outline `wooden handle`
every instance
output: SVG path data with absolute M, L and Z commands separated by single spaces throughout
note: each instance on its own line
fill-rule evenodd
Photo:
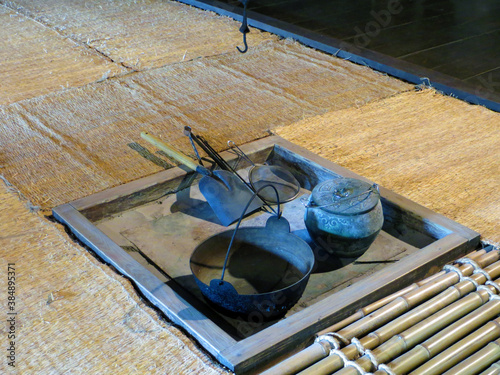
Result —
M 169 156 L 181 163 L 192 170 L 197 171 L 198 166 L 192 159 L 178 151 L 170 145 L 166 143 L 160 139 L 146 132 L 141 132 L 141 137 L 158 148 L 164 152 Z

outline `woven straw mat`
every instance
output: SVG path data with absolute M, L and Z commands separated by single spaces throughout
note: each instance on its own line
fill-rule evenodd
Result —
M 301 121 L 291 126 L 275 130 L 277 134 L 314 152 L 416 202 L 421 204 L 482 234 L 483 238 L 498 244 L 500 240 L 500 159 L 500 114 L 478 106 L 474 106 L 453 98 L 444 96 L 431 90 L 405 93 L 361 107 L 336 111 Z
M 7 104 L 75 86 L 80 86 L 116 75 L 125 73 L 127 69 L 110 61 L 97 52 L 76 43 L 32 20 L 14 12 L 5 7 L 0 5 L 0 60 L 1 64 L 0 75 L 0 104 Z
M 203 56 L 216 55 L 234 51 L 242 44 L 242 35 L 239 31 L 240 23 L 227 17 L 219 16 L 212 12 L 205 11 L 172 1 L 162 0 L 111 1 L 107 0 L 46 0 L 42 1 L 17 0 L 6 2 L 9 6 L 68 37 L 75 41 L 98 51 L 112 60 L 134 70 L 139 70 L 186 61 Z M 276 36 L 252 28 L 248 38 L 249 46 L 254 47 L 264 40 L 277 40 Z
M 186 153 L 192 152 L 188 141 L 183 135 L 184 125 L 192 126 L 194 132 L 203 135 L 220 150 L 230 138 L 240 144 L 266 136 L 269 129 L 290 124 L 315 115 L 380 99 L 411 88 L 411 86 L 358 65 L 308 49 L 296 43 L 268 41 L 244 55 L 237 52 L 210 58 L 206 58 L 132 74 L 98 83 L 0 107 L 0 164 L 4 176 L 36 205 L 50 208 L 159 171 L 172 164 L 143 155 L 157 151 L 139 137 L 143 130 L 162 137 Z
M 8 367 L 5 354 L 0 362 L 0 373 L 19 374 L 181 374 L 187 373 L 216 374 L 226 373 L 201 352 L 182 332 L 164 322 L 138 298 L 130 283 L 93 258 L 86 250 L 69 241 L 61 226 L 52 223 L 29 211 L 17 194 L 0 181 L 0 260 L 1 275 L 7 275 L 7 263 L 14 263 L 16 280 L 15 329 L 16 368 Z M 7 277 L 1 277 L 0 305 L 3 312 L 7 312 Z M 0 335 L 6 350 L 7 324 L 0 324 Z

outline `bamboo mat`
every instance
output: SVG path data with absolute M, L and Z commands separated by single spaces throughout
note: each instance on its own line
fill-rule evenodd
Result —
M 49 222 L 35 213 L 31 213 L 17 193 L 0 181 L 0 263 L 2 279 L 0 293 L 0 305 L 3 313 L 7 312 L 7 298 L 6 275 L 8 263 L 15 263 L 16 285 L 15 293 L 16 331 L 16 368 L 8 367 L 4 354 L 0 362 L 0 373 L 19 374 L 166 374 L 218 374 L 227 373 L 205 355 L 179 330 L 158 318 L 154 311 L 146 307 L 128 281 L 119 276 L 107 266 L 100 263 L 83 248 L 70 241 L 60 225 Z M 2 346 L 6 348 L 7 333 L 5 324 L 1 324 L 0 331 Z
M 218 16 L 214 13 L 196 9 L 174 1 L 162 0 L 137 0 L 133 1 L 121 0 L 112 1 L 104 0 L 74 0 L 70 1 L 54 0 L 35 1 L 25 0 L 4 1 L 11 7 L 83 45 L 90 47 L 114 61 L 134 70 L 141 70 L 185 61 L 204 56 L 217 55 L 235 51 L 236 46 L 242 45 L 242 35 L 239 31 L 240 23 L 227 17 Z M 277 40 L 276 36 L 253 29 L 248 36 L 249 46 L 254 47 L 264 40 Z
M 438 94 L 431 90 L 419 92 L 409 92 L 360 107 L 331 112 L 301 121 L 293 125 L 275 130 L 277 134 L 412 200 L 481 233 L 484 238 L 498 244 L 500 237 L 500 114 L 489 110 Z
M 474 252 L 445 266 L 442 271 L 364 307 L 345 319 L 316 334 L 316 338 L 311 345 L 262 373 L 262 375 L 358 375 L 363 374 L 386 375 L 449 375 L 498 374 L 497 362 L 500 358 L 500 300 L 499 296 L 500 290 L 500 250 L 490 247 Z
M 152 156 L 146 158 L 148 146 L 140 138 L 141 129 L 163 137 L 185 152 L 190 152 L 190 145 L 182 131 L 185 125 L 191 126 L 195 132 L 204 135 L 220 149 L 229 138 L 240 144 L 268 135 L 268 130 L 328 111 L 351 107 L 360 101 L 369 102 L 410 89 L 410 85 L 374 72 L 367 68 L 308 49 L 296 43 L 270 41 L 253 48 L 245 55 L 235 52 L 225 55 L 201 59 L 137 73 L 0 107 L 3 126 L 0 130 L 0 164 L 4 176 L 36 205 L 47 209 L 159 171 L 169 165 L 164 162 L 159 165 L 151 162 Z
M 125 68 L 112 62 L 95 51 L 80 45 L 62 36 L 55 31 L 48 28 L 5 7 L 0 4 L 0 58 L 0 104 L 7 104 L 65 89 L 80 86 L 126 72 Z

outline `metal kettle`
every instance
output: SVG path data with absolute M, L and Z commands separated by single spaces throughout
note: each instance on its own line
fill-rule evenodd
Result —
M 325 249 L 328 253 L 347 258 L 357 257 L 363 254 L 373 242 L 383 226 L 384 219 L 378 186 L 354 178 L 338 178 L 322 182 L 314 188 L 306 205 L 306 210 L 304 219 L 306 227 L 310 236 L 315 243 Z

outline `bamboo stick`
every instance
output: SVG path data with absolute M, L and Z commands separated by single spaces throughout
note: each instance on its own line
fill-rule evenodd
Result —
M 375 312 L 354 323 L 338 332 L 338 333 L 347 338 L 358 337 L 367 333 L 407 311 L 418 304 L 434 296 L 450 286 L 459 282 L 459 276 L 454 272 L 447 272 L 441 276 L 413 291 L 396 299 Z M 484 267 L 494 262 L 499 260 L 499 252 L 495 251 L 486 254 L 477 260 L 480 267 Z M 458 268 L 464 275 L 470 276 L 474 270 L 472 265 L 464 264 Z
M 424 340 L 443 328 L 489 301 L 489 295 L 484 289 L 473 293 L 469 293 L 475 289 L 475 285 L 470 281 L 464 280 L 441 293 L 437 296 L 386 325 L 380 329 L 365 336 L 360 341 L 364 348 L 372 349 L 381 344 L 385 343 L 373 351 L 379 362 L 383 363 L 393 358 Z M 299 374 L 329 374 L 343 366 L 343 362 L 338 355 L 333 354 L 308 368 Z M 364 355 L 355 362 L 367 371 L 375 370 L 369 357 Z M 355 345 L 351 344 L 340 350 L 351 360 L 359 353 Z M 500 277 L 500 262 L 496 262 L 484 269 L 493 277 Z M 481 285 L 487 280 L 483 274 L 475 274 L 470 277 Z M 339 372 L 339 374 L 358 374 L 353 368 L 347 368 Z M 497 293 L 493 287 L 489 287 L 492 293 Z M 467 296 L 459 299 L 463 295 Z
M 295 374 L 314 363 L 328 356 L 332 347 L 325 341 L 319 341 L 312 344 L 308 347 L 261 373 L 261 375 L 286 375 Z M 408 287 L 361 309 L 347 318 L 336 324 L 328 328 L 328 331 L 323 331 L 317 334 L 318 336 L 328 332 L 334 332 L 343 328 L 367 315 L 373 311 L 387 304 L 393 300 L 417 288 L 419 285 L 416 282 Z M 428 283 L 435 278 L 430 277 Z M 425 285 L 425 279 L 421 284 Z
M 470 294 L 450 305 L 445 308 L 441 309 L 436 313 L 426 319 L 415 325 L 410 325 L 407 330 L 398 335 L 393 336 L 383 344 L 372 351 L 373 354 L 379 363 L 384 363 L 398 356 L 398 355 L 420 343 L 440 330 L 464 316 L 489 301 L 489 295 L 484 289 Z M 365 355 L 356 360 L 356 364 L 367 371 L 372 371 L 376 370 L 369 356 Z M 348 375 L 349 374 L 358 375 L 357 371 L 353 367 L 348 367 L 337 372 L 336 374 Z M 494 288 L 490 287 L 490 291 L 494 292 Z M 359 341 L 363 344 L 363 339 Z
M 500 300 L 490 300 L 490 301 L 439 332 L 423 343 L 416 346 L 408 352 L 392 361 L 388 365 L 395 374 L 407 374 L 414 369 L 427 361 L 449 347 L 451 344 L 456 342 L 472 331 L 479 327 L 498 315 L 500 311 Z M 385 371 L 376 371 L 375 374 L 379 375 L 386 374 Z
M 301 351 L 279 363 L 260 373 L 260 375 L 287 374 L 295 374 L 308 365 L 303 363 L 301 358 L 306 358 L 308 362 L 313 363 L 324 358 L 329 354 L 331 347 L 325 340 L 320 342 L 316 342 Z
M 424 364 L 411 373 L 413 375 L 437 375 L 441 374 L 448 369 L 487 344 L 487 343 L 500 337 L 500 317 L 494 320 L 489 322 L 479 329 L 458 342 Z M 500 310 L 497 308 L 497 315 Z M 497 307 L 500 308 L 500 303 Z
M 450 287 L 426 302 L 416 307 L 405 314 L 399 317 L 378 329 L 373 333 L 368 334 L 365 343 L 371 347 L 376 347 L 389 339 L 395 334 L 403 331 L 463 297 L 476 289 L 475 285 L 471 281 L 465 280 Z M 495 278 L 500 277 L 500 262 L 497 262 L 483 269 L 489 274 L 491 278 Z M 471 276 L 470 278 L 480 284 L 484 284 L 487 280 L 484 274 L 478 273 Z
M 411 292 L 406 296 L 399 297 L 370 316 L 361 320 L 369 320 L 374 328 L 380 326 L 379 322 L 386 322 L 403 314 L 419 302 L 428 298 L 425 292 L 434 295 L 436 290 L 439 292 L 443 290 L 442 283 L 453 285 L 455 280 L 458 280 L 458 275 L 453 272 L 448 272 L 429 283 L 424 284 L 421 288 Z M 307 368 L 300 373 L 301 375 L 312 374 L 328 374 L 342 367 L 343 361 L 337 356 L 333 355 L 320 360 L 297 355 L 287 363 L 289 369 Z M 351 328 L 350 332 L 345 329 L 338 332 L 349 341 L 354 337 L 360 336 L 370 331 L 371 326 L 367 324 L 356 327 L 357 322 L 346 328 Z M 478 264 L 482 267 L 493 261 L 498 260 L 499 256 L 499 252 L 492 252 L 495 254 L 487 253 L 477 259 Z M 351 360 L 359 353 L 354 345 L 349 345 L 341 351 Z M 458 295 L 454 292 L 450 293 L 458 298 L 466 292 L 465 290 L 471 291 L 474 287 L 472 283 L 468 282 L 462 282 L 460 288 L 465 288 L 464 292 L 457 289 Z M 472 274 L 473 267 L 469 265 L 464 265 L 458 268 L 466 275 Z M 398 319 L 391 328 L 385 330 L 390 334 L 390 337 L 395 334 L 396 325 L 402 323 Z M 380 343 L 368 342 L 361 342 L 366 348 L 371 349 Z M 490 270 L 495 277 L 499 275 L 499 265 L 497 264 Z M 476 274 L 473 278 L 477 281 L 486 282 L 484 275 Z M 271 374 L 294 373 L 296 372 L 268 372 Z
M 331 332 L 336 332 L 357 320 L 362 318 L 384 306 L 401 296 L 414 290 L 428 283 L 445 274 L 447 271 L 440 271 L 422 280 L 414 283 L 394 293 L 375 302 L 360 309 L 350 316 L 342 321 L 331 326 L 317 333 L 318 336 Z M 474 261 L 476 261 L 488 253 L 484 250 L 475 250 L 467 255 L 466 257 Z M 484 258 L 485 265 L 490 264 L 497 260 L 493 254 L 488 257 Z
M 500 361 L 498 361 L 490 366 L 490 367 L 478 375 L 500 375 Z
M 317 337 L 330 332 L 336 332 L 356 321 L 366 316 L 384 306 L 388 304 L 394 300 L 432 281 L 438 277 L 445 273 L 445 271 L 441 271 L 421 281 L 413 283 L 405 288 L 398 291 L 375 302 L 360 309 L 353 314 L 347 318 L 317 333 Z
M 488 344 L 482 349 L 477 352 L 447 371 L 442 375 L 458 375 L 475 374 L 482 370 L 483 370 L 496 361 L 500 360 L 500 338 Z
M 307 348 L 279 363 L 262 373 L 262 375 L 280 375 L 294 374 L 327 356 L 332 346 L 326 342 L 315 342 Z M 330 327 L 326 330 L 319 332 L 317 336 L 330 332 L 336 332 L 363 318 L 406 294 L 433 282 L 446 274 L 446 271 L 441 271 L 425 279 L 415 283 L 399 291 L 366 306 L 342 321 Z M 495 251 L 487 252 L 484 250 L 475 250 L 467 255 L 467 258 L 476 261 L 482 268 L 500 259 L 500 253 Z M 472 271 L 471 267 L 462 266 L 458 268 L 466 275 L 470 275 Z M 327 346 L 325 350 L 325 343 Z

